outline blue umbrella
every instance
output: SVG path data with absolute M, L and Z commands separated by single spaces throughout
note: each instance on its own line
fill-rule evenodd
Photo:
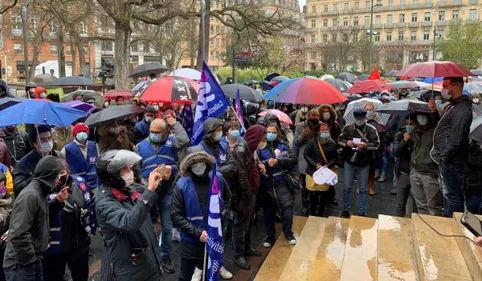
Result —
M 27 100 L 28 99 L 22 98 L 14 98 L 6 97 L 8 98 L 4 98 L 0 99 L 0 110 L 3 110 L 17 104 Z
M 41 100 L 26 100 L 25 102 L 19 103 L 1 111 L 0 120 L 0 127 L 3 127 L 21 124 L 37 124 L 62 127 L 68 127 L 73 122 L 88 115 L 88 113 L 70 107 L 59 103 Z
M 471 91 L 482 91 L 482 84 L 475 83 L 471 82 L 463 84 L 465 85 L 463 89 L 470 92 Z
M 426 78 L 425 78 L 421 81 L 423 82 L 431 84 L 437 82 L 443 81 L 445 79 L 442 77 L 438 77 L 434 78 L 428 77 Z
M 132 90 L 135 92 L 139 91 L 139 89 L 140 91 L 142 87 L 151 83 L 153 81 L 149 80 L 145 80 L 143 81 L 142 81 L 137 84 L 136 84 Z

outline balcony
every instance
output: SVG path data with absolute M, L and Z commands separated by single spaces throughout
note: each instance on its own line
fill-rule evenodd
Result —
M 439 20 L 437 23 L 438 26 L 444 26 L 448 23 L 444 20 Z
M 348 26 L 343 26 L 340 28 L 344 31 L 350 30 L 348 29 L 351 27 Z
M 312 17 L 316 17 L 317 15 L 317 13 L 315 12 L 307 12 L 309 13 L 305 13 L 305 18 Z
M 328 27 L 323 27 L 322 26 L 321 31 L 324 32 L 328 31 Z
M 434 24 L 431 22 L 424 22 L 422 23 L 423 27 L 430 27 Z
M 397 26 L 396 27 L 400 28 L 404 28 L 408 25 L 405 23 L 399 23 L 395 25 Z
M 446 0 L 444 1 L 439 1 L 438 6 L 439 7 L 448 7 L 461 6 L 463 5 L 463 1 L 461 0 Z
M 380 29 L 384 26 L 381 24 L 373 24 L 373 28 L 376 29 Z
M 468 19 L 467 22 L 469 24 L 477 24 L 480 22 L 478 20 L 474 19 Z
M 470 2 L 468 2 L 472 5 L 476 5 L 479 4 L 479 0 L 470 0 Z
M 386 29 L 390 29 L 394 28 L 394 24 L 392 23 L 388 23 L 384 25 L 385 30 Z
M 308 31 L 309 32 L 316 32 L 316 27 L 311 27 L 313 28 L 309 28 Z
M 419 27 L 420 25 L 420 23 L 416 22 L 410 22 L 409 25 L 409 27 L 413 27 L 411 28 L 415 27 Z

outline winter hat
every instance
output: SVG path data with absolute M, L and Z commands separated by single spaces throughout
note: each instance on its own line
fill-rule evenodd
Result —
M 187 155 L 185 157 L 182 161 L 179 167 L 180 167 L 180 172 L 181 176 L 185 176 L 185 177 L 190 175 L 190 171 L 189 168 L 193 165 L 198 163 L 205 162 L 211 165 L 214 164 L 214 158 L 204 151 L 197 151 L 199 152 L 194 152 Z
M 157 112 L 157 110 L 152 106 L 148 106 L 146 109 L 146 113 L 152 113 L 156 114 Z
M 257 149 L 260 142 L 266 132 L 266 128 L 260 125 L 251 125 L 247 130 L 244 138 L 247 143 L 248 143 L 248 146 L 252 153 Z
M 93 96 L 89 95 L 85 95 L 83 98 L 83 102 L 87 103 L 92 102 L 96 102 L 95 98 Z
M 72 130 L 72 134 L 74 137 L 80 132 L 87 132 L 85 133 L 90 134 L 90 131 L 88 127 L 83 123 L 79 123 L 75 125 Z

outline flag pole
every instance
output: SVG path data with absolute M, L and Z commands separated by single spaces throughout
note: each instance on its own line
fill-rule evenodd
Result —
M 203 277 L 202 279 L 203 281 L 207 281 L 207 248 L 206 250 L 207 245 L 207 241 L 206 240 L 206 245 L 204 249 L 203 267 Z

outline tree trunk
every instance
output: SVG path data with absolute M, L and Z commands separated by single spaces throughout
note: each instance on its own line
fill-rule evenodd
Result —
M 34 38 L 33 42 L 32 43 L 33 49 L 32 64 L 29 70 L 29 75 L 30 81 L 34 81 L 33 80 L 35 76 L 35 71 L 37 66 L 39 62 L 39 57 L 41 41 L 41 36 L 37 34 Z
M 131 88 L 129 76 L 130 72 L 129 64 L 130 54 L 130 43 L 131 35 L 132 31 L 128 21 L 121 21 L 117 20 L 115 23 L 115 90 L 130 90 Z
M 197 46 L 195 38 L 196 29 L 195 20 L 190 18 L 189 31 L 188 41 L 189 47 L 190 67 L 193 68 L 195 67 L 196 51 L 196 46 Z
M 76 66 L 77 50 L 76 52 L 75 44 L 72 42 L 70 42 L 71 48 L 71 69 L 72 71 L 71 76 L 75 76 Z
M 210 15 L 211 1 L 209 0 L 205 0 L 205 21 L 204 19 L 205 26 L 204 39 L 205 37 L 204 43 L 205 41 L 204 48 L 204 59 L 207 63 L 209 60 L 209 47 L 210 41 L 209 43 L 210 33 Z M 199 34 L 198 51 L 196 68 L 197 70 L 202 71 L 203 60 L 202 55 L 202 42 L 203 44 L 202 35 L 203 37 L 202 30 L 202 20 L 200 20 L 199 29 Z
M 66 76 L 65 73 L 65 62 L 64 43 L 64 32 L 62 28 L 59 28 L 58 33 L 59 31 L 58 44 L 58 51 L 60 55 L 59 65 L 59 69 L 60 73 L 57 73 L 57 77 L 61 78 Z
M 79 65 L 80 69 L 78 74 L 77 72 L 77 75 L 83 72 L 87 77 L 87 72 L 85 68 L 86 64 L 85 62 L 86 52 L 84 48 L 84 42 L 83 40 L 79 40 L 78 42 L 77 40 L 77 47 L 79 55 Z

